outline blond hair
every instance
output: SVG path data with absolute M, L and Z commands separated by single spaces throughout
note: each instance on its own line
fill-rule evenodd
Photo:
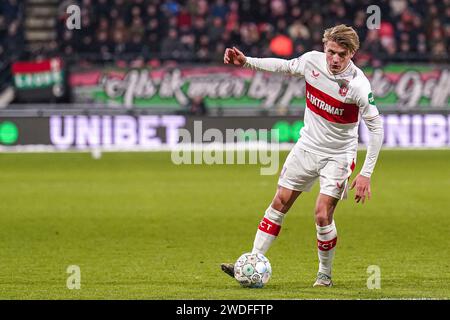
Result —
M 332 41 L 345 48 L 351 53 L 355 53 L 359 48 L 360 43 L 359 38 L 355 30 L 351 27 L 342 24 L 334 27 L 329 28 L 324 31 L 323 39 L 322 40 L 324 44 L 328 41 Z

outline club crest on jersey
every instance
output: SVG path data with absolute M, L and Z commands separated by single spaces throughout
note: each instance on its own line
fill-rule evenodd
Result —
M 315 71 L 316 70 L 312 70 L 312 77 L 316 79 L 319 77 L 320 73 Z
M 339 94 L 343 97 L 345 97 L 348 91 L 348 87 L 346 85 L 342 85 L 344 86 L 341 86 L 339 90 Z
M 343 80 L 339 85 L 340 86 L 339 93 L 342 97 L 345 97 L 347 95 L 348 89 L 348 81 Z

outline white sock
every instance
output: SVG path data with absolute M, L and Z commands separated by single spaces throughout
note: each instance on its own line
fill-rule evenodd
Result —
M 317 235 L 318 254 L 319 260 L 319 272 L 323 273 L 331 277 L 332 262 L 334 257 L 337 240 L 337 230 L 334 221 L 331 224 L 323 227 L 316 225 Z
M 278 235 L 280 231 L 282 222 L 285 214 L 276 210 L 269 206 L 265 212 L 265 214 L 259 225 L 255 238 L 253 246 L 252 253 L 259 253 L 264 254 L 267 252 L 271 245 Z

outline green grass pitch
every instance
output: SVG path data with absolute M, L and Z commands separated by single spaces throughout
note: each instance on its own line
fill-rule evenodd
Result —
M 335 287 L 329 288 L 311 288 L 318 268 L 313 210 L 318 188 L 317 183 L 311 193 L 302 194 L 285 219 L 280 236 L 267 254 L 273 268 L 273 277 L 264 289 L 246 289 L 220 271 L 219 263 L 233 261 L 242 253 L 250 251 L 258 224 L 275 191 L 278 176 L 260 176 L 258 165 L 173 165 L 169 153 L 105 153 L 100 160 L 93 159 L 89 153 L 24 154 L 0 154 L 0 299 L 357 299 L 450 298 L 450 150 L 430 151 L 385 151 L 381 153 L 372 181 L 373 198 L 363 206 L 350 200 L 339 203 L 335 216 L 339 237 L 333 271 Z M 68 265 L 78 265 L 81 271 L 81 289 L 69 290 L 66 286 Z M 378 265 L 381 271 L 381 289 L 368 290 L 367 284 L 369 265 Z M 360 152 L 357 170 L 361 167 L 365 153 Z M 281 153 L 282 162 L 288 153 Z

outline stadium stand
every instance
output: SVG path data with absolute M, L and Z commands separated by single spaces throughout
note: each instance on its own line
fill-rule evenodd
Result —
M 24 14 L 23 3 L 16 0 L 7 0 L 0 2 L 0 93 L 8 86 L 11 80 L 10 70 L 11 62 L 20 58 L 24 49 L 24 35 L 23 28 Z
M 216 0 L 212 1 L 200 0 L 174 1 L 150 0 L 101 0 L 97 1 L 84 0 L 76 2 L 81 6 L 82 28 L 79 32 L 65 29 L 63 24 L 58 24 L 58 50 L 67 56 L 86 58 L 94 56 L 103 60 L 116 59 L 148 59 L 200 62 L 220 61 L 225 47 L 235 45 L 250 56 L 278 56 L 271 48 L 271 42 L 281 36 L 287 37 L 292 44 L 292 49 L 281 57 L 291 58 L 305 51 L 322 48 L 321 38 L 324 28 L 341 23 L 352 25 L 358 30 L 362 45 L 362 49 L 355 58 L 358 65 L 379 65 L 387 61 L 440 62 L 448 60 L 450 32 L 450 1 L 428 0 L 424 1 L 412 0 L 358 1 L 343 0 L 325 1 L 328 5 L 323 7 L 324 1 L 276 0 L 248 0 L 238 1 Z M 380 29 L 370 30 L 366 28 L 366 8 L 372 4 L 378 5 L 383 13 Z M 64 19 L 66 13 L 60 9 L 59 19 Z
M 69 59 L 102 61 L 139 59 L 156 62 L 171 60 L 182 62 L 219 62 L 226 46 L 237 45 L 250 56 L 277 56 L 277 52 L 273 50 L 273 42 L 282 36 L 290 42 L 292 48 L 279 57 L 292 58 L 302 52 L 314 49 L 321 49 L 321 37 L 323 29 L 339 23 L 352 24 L 358 31 L 363 46 L 355 58 L 358 65 L 363 66 L 370 65 L 377 66 L 388 61 L 433 62 L 445 62 L 449 60 L 450 18 L 450 0 L 392 0 L 370 1 L 340 0 L 326 1 L 327 6 L 322 5 L 324 1 L 276 0 L 167 0 L 78 0 L 55 1 L 51 0 L 5 0 L 0 3 L 0 55 L 2 62 L 0 70 L 5 68 L 6 61 L 24 57 L 62 55 Z M 65 9 L 69 4 L 78 4 L 81 9 L 82 30 L 68 30 L 63 23 L 67 17 Z M 365 27 L 367 14 L 365 10 L 371 4 L 377 4 L 383 12 L 380 29 L 370 30 Z

